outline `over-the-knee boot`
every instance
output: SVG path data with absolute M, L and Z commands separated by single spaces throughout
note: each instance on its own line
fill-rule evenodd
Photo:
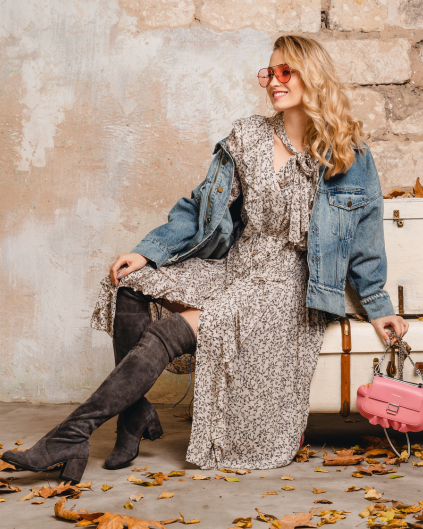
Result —
M 158 415 L 152 404 L 144 396 L 141 399 L 120 414 L 117 421 L 117 436 L 114 448 L 105 461 L 105 467 L 112 470 L 120 468 L 137 457 L 139 452 L 139 444 L 142 437 L 147 439 L 154 440 L 161 436 L 163 432 Z M 114 323 L 113 346 L 116 366 L 118 365 L 140 339 L 150 322 L 148 307 L 149 302 L 154 301 L 152 297 L 127 287 L 120 287 L 117 294 Z
M 187 320 L 180 313 L 175 313 L 168 317 L 149 324 L 140 340 L 93 394 L 64 420 L 50 436 L 46 436 L 25 452 L 6 451 L 1 459 L 22 468 L 34 471 L 41 471 L 58 464 L 65 463 L 60 476 L 64 480 L 80 482 L 88 460 L 89 450 L 89 438 L 93 431 L 106 421 L 127 409 L 141 398 L 153 385 L 168 363 L 178 356 L 188 353 L 193 354 L 196 349 L 197 340 L 194 332 Z

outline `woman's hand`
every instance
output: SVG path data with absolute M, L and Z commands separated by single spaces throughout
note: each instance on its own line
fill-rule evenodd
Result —
M 140 269 L 144 267 L 147 263 L 148 259 L 141 255 L 137 253 L 131 253 L 127 254 L 119 254 L 116 260 L 110 268 L 110 276 L 112 283 L 116 286 L 118 286 L 119 280 L 132 272 Z M 120 271 L 118 270 L 122 267 L 125 267 Z
M 385 329 L 388 326 L 392 326 L 399 337 L 402 338 L 404 334 L 408 331 L 409 327 L 409 323 L 400 316 L 390 315 L 391 316 L 382 317 L 371 321 L 371 323 L 382 340 L 388 344 L 389 344 L 390 337 Z M 394 336 L 390 343 L 392 344 L 396 342 L 396 338 Z

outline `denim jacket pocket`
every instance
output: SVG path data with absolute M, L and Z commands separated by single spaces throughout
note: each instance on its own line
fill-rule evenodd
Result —
M 361 215 L 361 208 L 365 206 L 367 202 L 364 192 L 364 190 L 354 189 L 349 190 L 343 189 L 344 190 L 329 192 L 329 201 L 330 221 L 332 234 L 343 240 L 347 240 L 352 238 L 357 224 Z

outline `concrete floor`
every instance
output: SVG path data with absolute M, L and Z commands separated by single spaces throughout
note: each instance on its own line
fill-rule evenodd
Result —
M 67 508 L 86 509 L 90 512 L 112 512 L 145 519 L 164 520 L 178 516 L 180 511 L 188 521 L 196 517 L 202 521 L 196 526 L 205 529 L 230 528 L 235 517 L 253 516 L 253 527 L 268 527 L 255 519 L 257 507 L 263 512 L 282 517 L 287 514 L 309 511 L 314 506 L 314 500 L 324 498 L 332 501 L 333 505 L 320 505 L 324 508 L 350 511 L 346 519 L 336 522 L 339 528 L 353 528 L 364 522 L 357 514 L 370 504 L 364 497 L 364 491 L 347 493 L 343 490 L 350 486 L 375 486 L 378 492 L 383 492 L 386 500 L 400 500 L 405 503 L 414 504 L 423 499 L 423 467 L 413 467 L 410 463 L 401 465 L 398 473 L 405 476 L 400 479 L 389 479 L 389 475 L 376 475 L 359 479 L 351 477 L 354 467 L 325 467 L 329 473 L 313 472 L 316 467 L 323 467 L 321 453 L 306 463 L 292 463 L 286 467 L 263 471 L 255 470 L 245 476 L 238 476 L 241 481 L 233 483 L 214 479 L 215 471 L 204 471 L 184 460 L 192 423 L 174 416 L 188 410 L 184 406 L 157 405 L 165 434 L 163 438 L 155 441 L 142 441 L 138 458 L 124 469 L 110 471 L 103 468 L 103 462 L 114 445 L 115 420 L 110 420 L 92 435 L 90 460 L 82 481 L 93 481 L 92 491 L 84 491 L 78 500 L 67 500 Z M 0 529 L 49 529 L 69 526 L 69 522 L 55 518 L 53 508 L 58 498 L 50 498 L 42 505 L 33 505 L 30 501 L 16 502 L 30 491 L 30 487 L 44 485 L 46 473 L 16 472 L 2 471 L 0 477 L 16 477 L 14 484 L 20 487 L 21 493 L 8 493 L 1 487 L 0 494 L 7 501 L 0 504 Z M 29 447 L 74 409 L 74 405 L 36 405 L 17 403 L 0 403 L 0 442 L 5 450 L 14 448 L 17 438 L 23 442 L 22 448 Z M 357 423 L 346 423 L 341 416 L 333 414 L 312 414 L 309 419 L 306 440 L 316 450 L 325 442 L 330 456 L 332 447 L 349 447 L 357 443 L 363 444 L 360 435 L 384 436 L 382 428 L 372 426 L 363 418 Z M 161 486 L 146 488 L 129 483 L 126 479 L 132 474 L 143 478 L 143 473 L 133 473 L 132 468 L 146 467 L 151 471 L 168 473 L 173 470 L 188 470 L 184 483 L 173 477 Z M 123 509 L 131 494 L 144 493 L 144 499 L 134 504 L 134 510 Z M 194 473 L 211 476 L 211 481 L 193 481 L 188 476 Z M 176 493 L 173 498 L 156 501 L 162 490 Z M 50 485 L 58 484 L 58 470 L 49 472 Z M 412 443 L 423 442 L 423 434 L 411 434 Z M 312 490 L 312 486 L 326 489 L 327 493 L 316 496 Z M 280 488 L 287 483 L 297 487 L 295 491 L 285 492 Z M 106 492 L 100 491 L 103 484 L 113 484 L 114 488 Z M 281 481 L 280 477 L 288 473 L 295 481 Z M 278 491 L 280 495 L 262 496 L 269 491 Z M 317 523 L 320 518 L 314 517 L 312 522 Z M 394 437 L 402 441 L 401 434 Z M 351 418 L 361 418 L 355 414 Z

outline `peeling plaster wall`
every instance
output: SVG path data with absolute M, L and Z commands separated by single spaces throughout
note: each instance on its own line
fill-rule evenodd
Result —
M 339 65 L 355 66 L 342 76 L 353 89 L 349 95 L 354 109 L 372 136 L 375 158 L 385 189 L 397 185 L 411 186 L 422 167 L 423 123 L 423 6 L 414 0 L 360 1 L 332 0 L 329 5 L 315 0 L 259 1 L 190 0 L 159 2 L 155 0 L 74 0 L 0 0 L 0 349 L 0 400 L 26 400 L 36 402 L 81 402 L 102 382 L 114 365 L 110 336 L 92 329 L 89 324 L 101 284 L 117 254 L 129 252 L 149 230 L 166 221 L 168 211 L 182 195 L 187 195 L 205 177 L 215 143 L 230 133 L 233 120 L 256 113 L 268 115 L 263 91 L 255 80 L 258 69 L 267 64 L 274 40 L 282 33 L 294 32 L 312 36 L 325 44 Z M 188 375 L 178 376 L 165 372 L 148 395 L 155 402 L 174 402 L 185 393 Z M 403 160 L 411 170 L 400 172 Z

